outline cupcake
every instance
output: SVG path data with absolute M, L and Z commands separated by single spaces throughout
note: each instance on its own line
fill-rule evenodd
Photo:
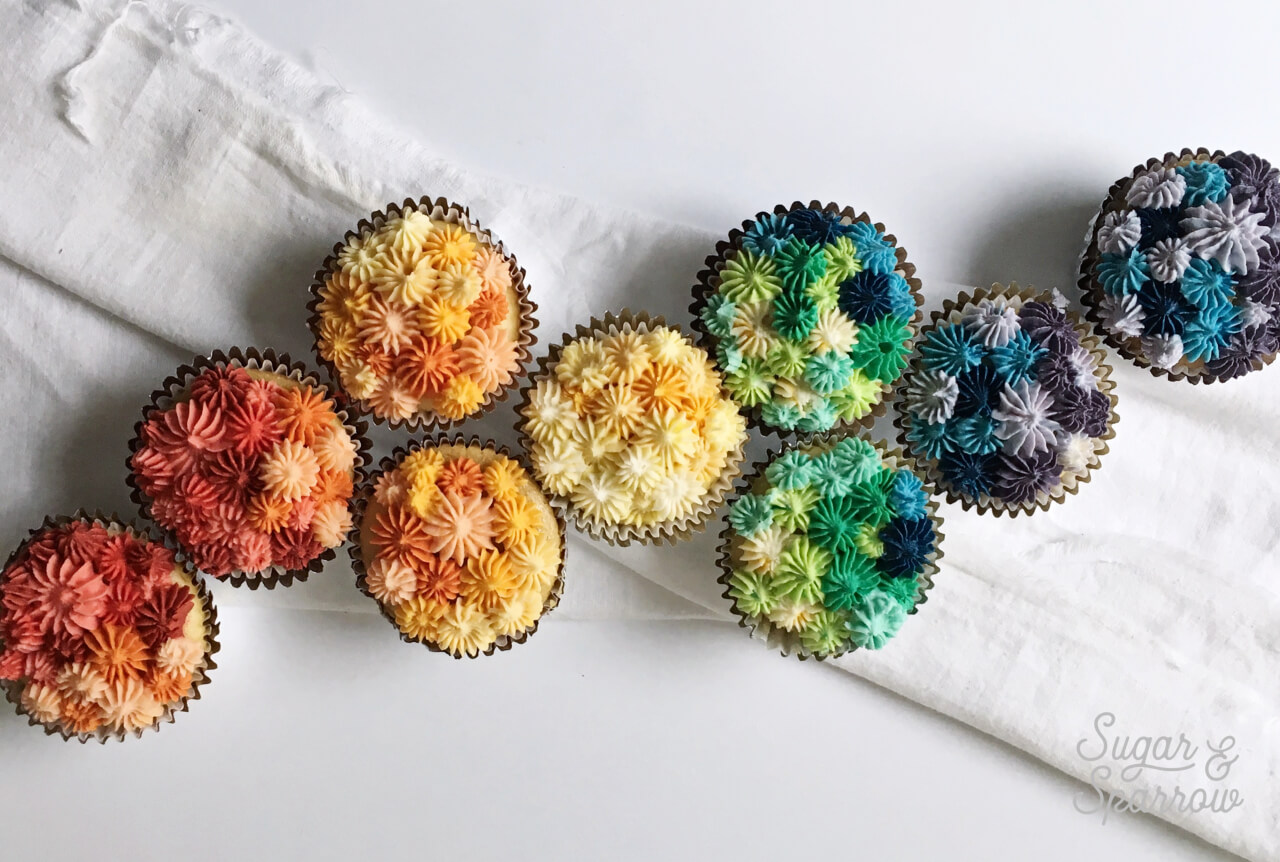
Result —
M 79 513 L 71 517 L 50 518 L 11 554 L 0 575 L 0 683 L 19 712 L 48 733 L 79 741 L 121 739 L 170 722 L 195 697 L 214 665 L 218 627 L 211 598 L 182 559 L 144 531 L 113 518 Z
M 351 421 L 315 376 L 273 352 L 233 349 L 181 367 L 151 399 L 131 445 L 129 482 L 143 515 L 170 532 L 198 569 L 237 585 L 289 585 L 333 558 L 351 528 L 350 501 L 368 458 L 364 423 Z
M 754 474 L 738 483 L 738 493 L 731 502 L 719 552 L 720 580 L 741 624 L 787 654 L 824 659 L 853 650 L 883 648 L 924 600 L 938 570 L 942 522 L 928 488 L 903 454 L 847 433 L 825 434 L 789 446 L 757 465 Z
M 455 657 L 486 655 L 522 642 L 536 631 L 540 618 L 557 605 L 563 586 L 564 524 L 520 461 L 492 444 L 460 439 L 414 444 L 385 459 L 361 499 L 357 542 L 349 549 L 361 591 L 375 600 L 406 642 L 417 642 Z
M 864 214 L 815 201 L 806 206 L 799 202 L 758 215 L 719 244 L 698 279 L 691 308 L 703 345 L 713 353 L 729 394 L 747 409 L 751 422 L 763 430 L 812 433 L 839 427 L 868 426 L 884 409 L 884 399 L 905 367 L 919 315 L 919 283 L 902 247 Z
M 529 358 L 535 322 L 523 271 L 501 244 L 473 221 L 467 211 L 442 199 L 424 199 L 371 215 L 337 244 L 313 283 L 310 322 L 319 359 L 361 410 L 394 427 L 444 427 L 484 412 L 508 394 Z
M 922 331 L 920 345 L 904 378 L 898 419 L 899 440 L 951 502 L 1014 515 L 1046 507 L 1087 482 L 1114 434 L 1116 398 L 1104 352 L 1060 294 L 997 285 L 947 301 Z
M 701 528 L 723 499 L 738 472 L 746 439 L 745 423 L 733 401 L 723 391 L 722 378 L 702 349 L 659 318 L 625 312 L 580 326 L 541 360 L 519 410 L 522 420 L 517 426 L 529 451 L 534 478 L 570 514 L 577 527 L 612 544 L 677 540 Z
M 1267 161 L 1251 154 L 1185 150 L 1153 159 L 1114 185 L 1091 227 L 1081 265 L 1080 283 L 1088 315 L 1105 341 L 1134 362 L 1170 379 L 1211 382 L 1239 377 L 1272 362 L 1280 345 L 1280 175 Z

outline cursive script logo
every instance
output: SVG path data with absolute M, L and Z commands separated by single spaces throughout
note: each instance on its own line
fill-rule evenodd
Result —
M 1229 812 L 1243 804 L 1244 798 L 1237 789 L 1228 785 L 1231 770 L 1238 760 L 1235 737 L 1229 735 L 1197 742 L 1180 731 L 1176 736 L 1133 735 L 1116 731 L 1117 718 L 1112 712 L 1102 712 L 1095 718 L 1092 735 L 1080 739 L 1076 747 L 1076 754 L 1086 762 L 1095 764 L 1090 773 L 1090 786 L 1074 795 L 1073 806 L 1082 814 L 1099 816 L 1104 825 L 1113 813 L 1123 811 L 1166 815 L 1177 812 L 1193 814 Z

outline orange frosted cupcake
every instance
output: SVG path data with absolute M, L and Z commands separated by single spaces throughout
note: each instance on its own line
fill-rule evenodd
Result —
M 504 397 L 523 371 L 536 324 L 522 269 L 497 240 L 473 221 L 466 210 L 444 201 L 425 198 L 373 214 L 337 245 L 313 283 L 310 322 L 319 359 L 362 410 L 393 426 L 444 427 L 482 412 Z
M 351 525 L 350 502 L 368 456 L 363 423 L 352 423 L 325 387 L 299 365 L 269 352 L 231 350 L 184 367 L 152 398 L 132 444 L 129 481 L 144 515 L 172 533 L 194 564 L 208 574 L 252 587 L 292 582 L 319 568 L 345 540 Z
M 361 591 L 375 600 L 406 641 L 418 642 L 456 657 L 486 655 L 522 642 L 536 630 L 541 616 L 557 605 L 562 587 L 564 548 L 563 523 L 522 464 L 491 444 L 459 439 L 411 445 L 385 460 L 361 500 L 357 541 L 350 551 Z
M 0 680 L 9 698 L 31 722 L 67 739 L 104 741 L 155 728 L 185 710 L 214 665 L 217 627 L 212 601 L 187 565 L 146 533 L 116 519 L 79 513 L 71 518 L 48 518 L 10 557 L 0 575 Z

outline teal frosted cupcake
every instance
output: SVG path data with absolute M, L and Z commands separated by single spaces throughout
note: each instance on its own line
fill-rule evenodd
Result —
M 902 453 L 849 434 L 823 434 L 801 445 L 793 445 L 756 466 L 754 473 L 738 483 L 737 495 L 731 502 L 719 550 L 720 582 L 742 625 L 786 654 L 823 659 L 860 648 L 881 649 L 923 602 L 937 570 L 942 535 L 936 500 Z
M 752 423 L 763 430 L 809 433 L 869 425 L 884 409 L 884 399 L 905 368 L 920 315 L 919 282 L 896 239 L 866 216 L 851 209 L 815 202 L 763 211 L 719 244 L 694 288 L 694 325 L 725 378 L 726 389 L 746 410 Z

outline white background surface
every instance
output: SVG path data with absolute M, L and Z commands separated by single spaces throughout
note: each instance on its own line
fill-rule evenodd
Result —
M 84 812 L 74 830 L 14 779 L 0 784 L 0 823 L 47 823 L 37 832 L 10 828 L 15 858 L 40 854 L 55 828 L 59 859 L 111 848 L 107 858 L 366 858 L 383 855 L 555 858 L 762 858 L 799 853 L 894 859 L 1201 859 L 1221 855 L 1150 820 L 1125 817 L 1104 826 L 1071 810 L 1078 784 L 978 734 L 830 668 L 781 659 L 731 626 L 706 623 L 584 623 L 552 618 L 530 643 L 490 660 L 456 663 L 401 644 L 381 618 L 370 615 L 262 610 L 224 605 L 225 644 L 207 698 L 146 744 L 83 751 L 0 720 L 6 775 L 42 775 L 60 809 Z M 1240 51 L 1228 78 L 1275 76 L 1269 54 L 1246 43 L 1274 31 L 1280 17 L 1263 4 L 1214 6 L 1220 33 L 1195 22 L 1198 6 L 1092 4 L 640 3 L 469 4 L 227 1 L 219 4 L 265 38 L 392 116 L 415 136 L 462 164 L 719 230 L 777 201 L 819 196 L 866 209 L 898 235 L 925 278 L 976 284 L 1014 279 L 1046 286 L 1068 282 L 1085 222 L 1108 184 L 1142 158 L 1186 145 L 1280 151 L 1280 121 L 1228 96 L 1217 111 L 1169 98 L 1204 72 L 1184 59 L 1197 47 L 1219 60 L 1228 34 Z M 196 776 L 199 790 L 184 811 L 163 798 Z M 239 759 L 208 762 L 203 750 L 240 750 Z M 194 816 L 208 827 L 206 843 L 189 841 Z

